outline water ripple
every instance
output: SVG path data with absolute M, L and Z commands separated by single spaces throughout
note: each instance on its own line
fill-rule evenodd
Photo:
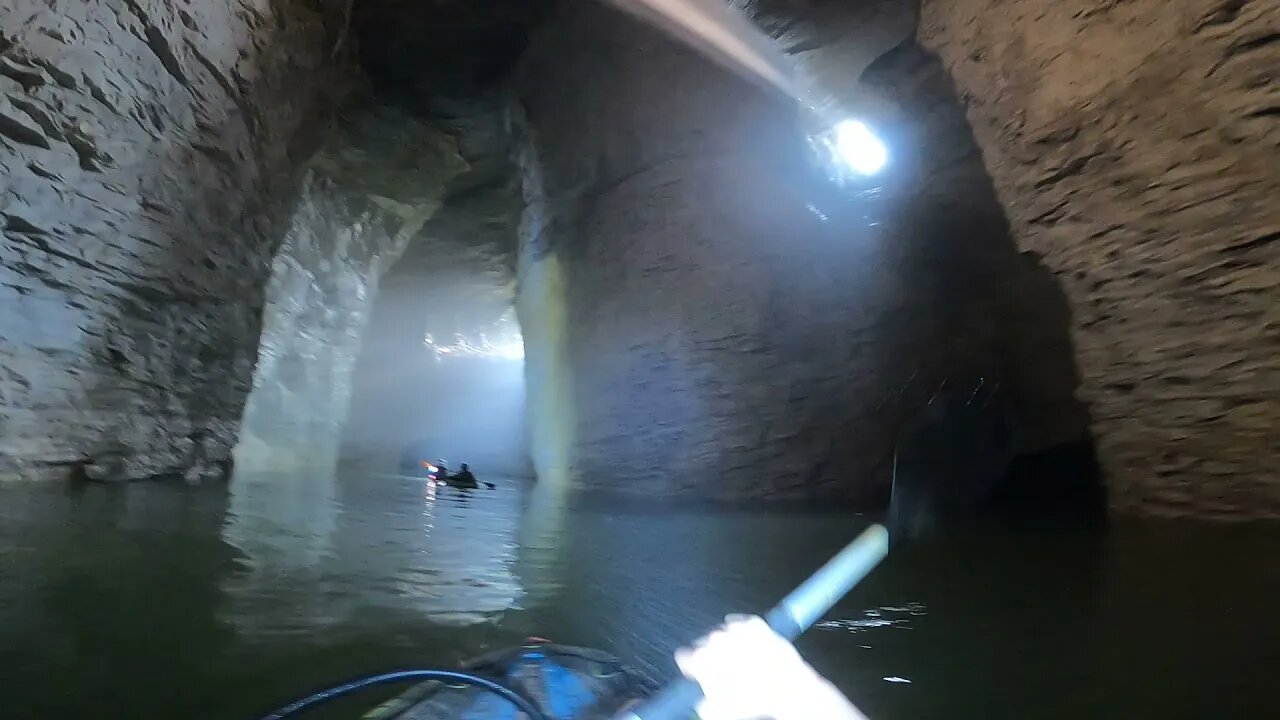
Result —
M 921 603 L 911 602 L 900 606 L 884 606 L 863 611 L 863 617 L 848 619 L 835 619 L 823 620 L 814 626 L 819 629 L 852 633 L 861 633 L 875 628 L 890 627 L 905 629 L 911 629 L 911 618 L 926 615 L 926 607 Z

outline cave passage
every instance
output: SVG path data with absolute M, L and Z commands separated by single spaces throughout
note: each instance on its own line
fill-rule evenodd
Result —
M 479 474 L 496 474 L 510 478 L 530 477 L 525 424 L 525 345 L 514 309 L 503 296 L 510 287 L 496 286 L 483 273 L 469 274 L 460 268 L 436 269 L 436 273 L 401 285 L 393 271 L 377 301 L 355 372 L 352 401 L 342 442 L 344 458 L 368 471 L 389 473 L 406 472 L 419 462 L 444 460 L 454 472 L 465 461 Z

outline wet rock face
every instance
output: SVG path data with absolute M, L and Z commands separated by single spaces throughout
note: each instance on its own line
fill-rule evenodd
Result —
M 393 263 L 410 236 L 401 230 L 405 223 L 354 200 L 326 176 L 312 176 L 304 185 L 290 230 L 273 263 L 253 388 L 247 403 L 235 455 L 237 469 L 272 471 L 327 468 L 335 461 L 340 428 L 346 414 L 352 370 L 382 272 Z
M 892 146 L 893 166 L 885 182 L 895 204 L 887 217 L 891 242 L 885 271 L 897 279 L 900 295 L 887 305 L 886 331 L 877 341 L 883 353 L 917 369 L 911 381 L 904 384 L 898 403 L 915 415 L 928 415 L 934 397 L 959 395 L 958 405 L 999 403 L 1010 424 L 1010 451 L 1025 456 L 1086 438 L 1089 419 L 1086 407 L 1076 397 L 1080 380 L 1070 336 L 1070 308 L 1059 282 L 1038 256 L 1017 247 L 953 85 L 937 57 L 908 38 L 873 62 L 862 75 L 860 90 L 881 111 L 865 115 Z
M 1066 330 L 1065 302 L 1042 266 L 1016 251 L 963 116 L 938 63 L 911 45 L 874 70 L 883 105 L 900 108 L 897 140 L 920 151 L 902 154 L 879 186 L 837 188 L 812 167 L 794 110 L 630 19 L 590 6 L 568 10 L 532 42 L 518 85 L 529 143 L 525 157 L 528 208 L 522 230 L 520 308 L 529 350 L 531 421 L 539 473 L 563 472 L 590 488 L 641 495 L 729 500 L 784 499 L 881 501 L 887 498 L 894 448 L 904 424 L 944 388 L 965 402 L 997 395 L 1012 406 L 1014 449 L 1033 452 L 1084 435 L 1088 418 L 1073 397 L 1076 382 Z
M 617 11 L 586 5 L 566 7 L 551 27 L 534 39 L 521 71 L 519 90 L 530 146 L 525 162 L 530 207 L 523 226 L 520 306 L 529 352 L 534 453 L 541 478 L 564 472 L 588 488 L 659 497 L 692 496 L 732 499 L 789 489 L 821 493 L 824 477 L 814 458 L 827 458 L 832 431 L 808 435 L 805 425 L 822 405 L 833 411 L 837 379 L 823 387 L 807 381 L 809 357 L 782 355 L 775 330 L 785 326 L 790 300 L 781 286 L 800 283 L 788 258 L 811 262 L 818 221 L 790 185 L 804 169 L 785 158 L 802 156 L 789 114 L 750 85 Z M 822 251 L 848 253 L 852 247 L 822 247 Z M 790 405 L 798 411 L 790 418 L 779 412 Z M 851 350 L 844 342 L 832 355 Z
M 121 479 L 180 474 L 197 479 L 226 466 L 252 373 L 267 274 L 295 191 L 295 164 L 309 153 L 327 93 L 343 86 L 334 58 L 341 23 L 326 3 L 255 0 L 221 3 L 128 0 L 111 3 L 17 1 L 0 9 L 0 305 L 0 476 L 64 475 L 78 467 L 91 478 Z
M 940 55 L 959 89 L 1020 247 L 1037 253 L 1058 276 L 1070 297 L 1076 350 L 1114 508 L 1161 514 L 1243 518 L 1280 515 L 1280 486 L 1274 479 L 1280 456 L 1280 314 L 1280 121 L 1280 92 L 1274 78 L 1280 65 L 1280 4 L 1266 0 L 1197 0 L 1177 3 L 1028 0 L 925 0 L 919 34 L 921 41 Z
M 383 276 L 397 262 L 406 246 L 440 207 L 447 183 L 466 168 L 455 141 L 433 126 L 367 99 L 348 109 L 316 158 L 311 162 L 285 240 L 273 260 L 253 388 L 246 409 L 235 456 L 237 469 L 276 471 L 333 469 L 352 390 L 352 376 Z

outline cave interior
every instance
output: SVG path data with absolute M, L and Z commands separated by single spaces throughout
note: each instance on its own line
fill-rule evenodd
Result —
M 860 117 L 889 148 L 886 169 L 868 177 L 834 172 L 797 104 L 612 4 L 569 0 L 243 0 L 222 4 L 133 0 L 124 4 L 21 0 L 0 10 L 0 219 L 0 302 L 0 477 L 213 480 L 240 471 L 399 463 L 404 447 L 422 443 L 497 473 L 637 499 L 898 506 L 915 523 L 992 507 L 1094 520 L 1110 511 L 1236 519 L 1280 516 L 1277 428 L 1280 344 L 1277 83 L 1279 8 L 1267 2 L 1055 2 L 1051 0 L 775 0 L 735 3 L 812 89 L 823 116 Z

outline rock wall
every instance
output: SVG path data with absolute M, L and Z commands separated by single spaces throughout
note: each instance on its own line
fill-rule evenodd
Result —
M 238 0 L 228 3 L 145 1 L 19 0 L 0 7 L 0 214 L 3 224 L 0 273 L 0 476 L 64 476 L 80 467 L 88 477 L 111 479 L 177 474 L 201 476 L 227 463 L 252 374 L 270 261 L 295 194 L 295 167 L 311 152 L 323 112 L 343 85 L 340 14 L 326 4 L 303 0 Z
M 332 468 L 337 458 L 361 344 L 384 275 L 397 261 L 410 241 L 440 208 L 447 183 L 468 166 L 458 153 L 457 142 L 429 124 L 364 98 L 360 106 L 348 110 L 309 170 L 285 240 L 273 261 L 253 389 L 245 409 L 241 437 L 235 453 L 237 469 L 258 471 Z
M 1014 451 L 1030 455 L 1085 438 L 1089 421 L 1087 409 L 1076 396 L 1080 380 L 1070 336 L 1070 308 L 1059 282 L 1036 255 L 1018 249 L 955 90 L 939 59 L 909 39 L 878 57 L 862 74 L 858 92 L 877 110 L 864 115 L 893 148 L 893 165 L 885 184 L 892 203 L 886 218 L 891 246 L 885 271 L 897 279 L 898 296 L 886 299 L 882 353 L 917 367 L 917 375 L 903 390 L 898 402 L 913 413 L 937 394 L 971 394 L 1003 404 L 1012 426 Z
M 1280 516 L 1280 401 L 1280 176 L 1280 86 L 1274 81 L 1280 64 L 1280 5 L 1273 0 L 1187 0 L 1183 2 L 1091 0 L 924 0 L 919 38 L 942 58 L 962 97 L 1020 247 L 1038 254 L 1061 280 L 1071 301 L 1075 346 L 1113 505 L 1117 510 L 1208 517 L 1251 518 Z
M 384 262 L 402 251 L 405 241 L 395 227 L 386 227 L 384 217 L 350 208 L 346 197 L 326 179 L 307 177 L 286 239 L 273 261 L 253 386 L 245 407 L 240 435 L 235 450 L 235 466 L 242 472 L 262 469 L 281 470 L 322 467 L 332 464 L 350 390 L 350 374 L 359 349 L 360 337 Z
M 545 180 L 534 131 L 520 102 L 512 103 L 513 128 L 518 135 L 514 155 L 520 168 L 524 205 L 518 229 L 516 308 L 525 344 L 526 403 L 525 410 L 529 458 L 540 483 L 540 496 L 565 497 L 573 482 L 573 462 L 577 424 L 573 385 L 574 375 L 569 333 L 568 282 L 564 267 L 550 246 L 555 232 L 564 232 L 564 221 L 557 219 L 562 213 L 568 221 L 574 212 L 572 190 L 552 195 Z
M 885 354 L 911 365 L 913 374 L 884 416 L 909 413 L 896 438 L 891 520 L 910 534 L 955 527 L 1000 510 L 1010 519 L 1043 525 L 1094 522 L 1105 516 L 1105 493 L 1097 466 L 1087 407 L 1077 397 L 1080 380 L 1070 335 L 1071 311 L 1060 283 L 1036 255 L 1017 248 L 956 92 L 939 59 L 909 38 L 874 61 L 863 74 L 860 87 L 866 118 L 885 135 L 894 150 L 895 211 L 890 214 L 893 264 L 886 268 L 907 289 L 904 297 L 886 298 L 887 328 L 875 340 Z
M 525 60 L 519 89 L 540 176 L 539 198 L 526 225 L 523 252 L 537 260 L 522 269 L 521 292 L 539 285 L 560 291 L 563 297 L 521 301 L 522 316 L 548 316 L 562 325 L 564 347 L 535 353 L 567 363 L 559 396 L 541 398 L 531 420 L 561 426 L 549 431 L 563 442 L 563 470 L 589 488 L 669 496 L 698 494 L 722 498 L 804 485 L 813 466 L 788 467 L 777 439 L 802 436 L 800 429 L 771 423 L 792 392 L 792 379 L 804 370 L 786 368 L 768 334 L 783 298 L 770 302 L 771 276 L 783 270 L 785 225 L 810 229 L 817 221 L 796 201 L 766 208 L 756 203 L 773 192 L 791 195 L 775 178 L 787 168 L 770 157 L 770 149 L 785 141 L 789 119 L 750 86 L 646 28 L 605 8 L 567 4 L 552 26 L 535 38 Z M 527 336 L 532 343 L 558 334 L 550 328 Z M 805 402 L 805 388 L 796 388 L 796 401 Z
M 522 231 L 519 303 L 529 351 L 533 448 L 540 475 L 560 474 L 588 487 L 632 494 L 734 500 L 769 498 L 868 501 L 886 498 L 893 450 L 902 423 L 947 386 L 966 394 L 999 392 L 1016 407 L 1031 408 L 1019 421 L 1019 448 L 1033 451 L 1084 435 L 1087 418 L 1073 396 L 1075 381 L 1061 297 L 1034 260 L 1017 255 L 959 108 L 938 65 L 910 49 L 881 70 L 883 105 L 898 109 L 899 140 L 925 146 L 894 159 L 900 166 L 875 187 L 837 188 L 813 166 L 794 110 L 648 28 L 599 6 L 567 4 L 552 24 L 533 39 L 517 83 L 526 132 L 526 214 Z M 942 169 L 951 173 L 945 182 L 923 183 Z

